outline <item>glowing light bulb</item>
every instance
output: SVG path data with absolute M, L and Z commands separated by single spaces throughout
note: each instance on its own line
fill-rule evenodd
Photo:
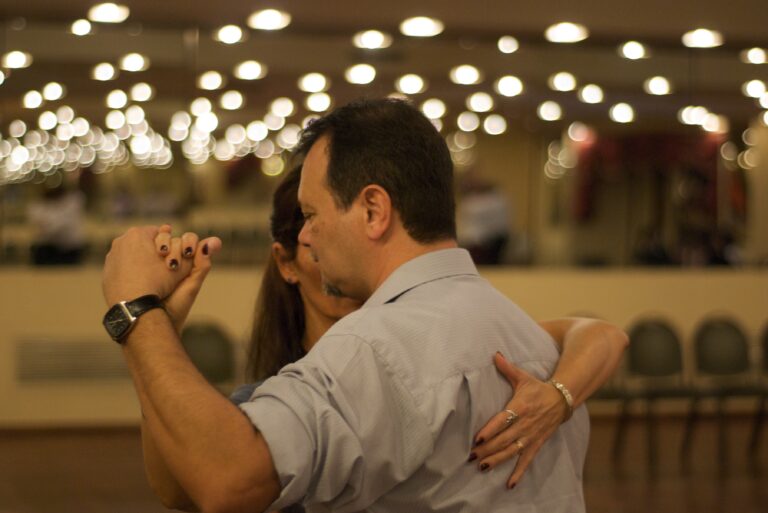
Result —
M 656 76 L 646 80 L 644 83 L 644 89 L 648 94 L 657 95 L 666 95 L 670 94 L 671 90 L 671 86 L 669 82 L 665 77 L 660 76 Z
M 438 35 L 443 31 L 444 27 L 443 23 L 437 19 L 422 16 L 405 19 L 400 25 L 400 30 L 404 35 L 414 37 L 432 37 Z
M 230 45 L 238 43 L 242 41 L 244 35 L 242 30 L 239 26 L 235 25 L 225 25 L 217 30 L 215 37 L 215 39 L 222 43 Z
M 538 106 L 537 113 L 541 120 L 552 121 L 559 120 L 562 116 L 562 110 L 560 106 L 557 102 L 551 101 L 545 101 Z
M 580 89 L 578 95 L 579 99 L 584 103 L 593 104 L 602 103 L 604 96 L 602 88 L 594 84 L 587 84 Z
M 493 109 L 494 105 L 494 101 L 492 97 L 488 94 L 483 92 L 478 92 L 471 95 L 467 98 L 467 107 L 471 110 L 475 112 L 487 112 Z
M 609 115 L 612 120 L 618 123 L 631 123 L 634 119 L 634 110 L 629 104 L 625 103 L 619 103 L 612 106 L 609 112 Z
M 627 59 L 634 60 L 641 59 L 647 57 L 647 49 L 643 44 L 636 41 L 630 41 L 621 45 L 619 53 L 623 57 Z
M 450 78 L 453 83 L 464 85 L 471 85 L 479 83 L 481 80 L 481 73 L 475 66 L 465 64 L 453 68 L 450 72 Z
M 376 71 L 374 67 L 368 64 L 357 64 L 347 69 L 345 73 L 345 77 L 347 81 L 353 84 L 363 85 L 371 83 L 375 79 Z
M 268 31 L 281 30 L 289 25 L 291 21 L 291 17 L 289 13 L 274 9 L 265 9 L 263 10 L 257 11 L 250 15 L 247 22 L 248 26 L 255 29 Z
M 422 77 L 416 74 L 407 74 L 402 76 L 396 81 L 395 86 L 397 90 L 404 94 L 417 94 L 424 91 L 426 87 L 425 82 Z
M 519 43 L 517 39 L 512 36 L 506 36 L 500 37 L 497 43 L 497 47 L 502 53 L 509 54 L 516 52 L 519 48 Z
M 545 33 L 545 38 L 551 42 L 560 43 L 574 43 L 579 42 L 587 38 L 589 34 L 589 32 L 585 26 L 569 22 L 561 22 L 548 27 Z
M 355 34 L 353 38 L 353 43 L 356 47 L 366 49 L 380 49 L 389 47 L 392 42 L 392 38 L 389 34 L 376 30 L 366 30 Z

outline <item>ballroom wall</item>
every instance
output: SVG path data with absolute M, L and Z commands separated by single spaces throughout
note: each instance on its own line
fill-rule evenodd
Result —
M 96 268 L 39 271 L 26 268 L 4 268 L 0 273 L 0 427 L 112 425 L 135 425 L 139 417 L 137 401 L 122 364 L 119 347 L 106 336 L 100 323 L 105 308 L 100 289 L 100 271 Z M 569 269 L 501 269 L 483 268 L 482 274 L 535 318 L 542 319 L 571 315 L 596 315 L 624 327 L 645 316 L 662 316 L 672 322 L 679 332 L 688 351 L 695 327 L 706 315 L 727 313 L 739 322 L 753 341 L 768 322 L 768 270 L 652 270 L 636 268 L 597 271 Z M 238 358 L 241 362 L 261 270 L 221 267 L 212 272 L 190 316 L 190 321 L 213 321 L 220 324 L 238 344 Z M 27 357 L 30 342 L 44 345 L 45 349 L 32 364 Z M 65 361 L 79 369 L 80 377 L 71 376 L 72 369 L 61 368 Z

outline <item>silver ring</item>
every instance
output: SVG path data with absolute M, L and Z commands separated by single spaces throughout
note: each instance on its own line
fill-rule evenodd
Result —
M 519 415 L 515 412 L 513 410 L 505 409 L 504 412 L 506 412 L 508 415 L 505 420 L 505 424 L 509 425 L 513 424 L 519 417 Z
M 524 444 L 519 439 L 514 442 L 518 449 L 518 452 L 522 452 L 524 448 Z

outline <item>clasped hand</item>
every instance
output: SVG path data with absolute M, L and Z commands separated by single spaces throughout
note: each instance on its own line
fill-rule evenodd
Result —
M 165 308 L 179 333 L 211 267 L 211 257 L 221 249 L 222 243 L 218 236 L 200 240 L 196 234 L 188 232 L 179 237 L 172 237 L 170 225 L 135 227 L 113 241 L 105 260 L 102 285 L 104 296 L 108 306 L 121 301 L 131 300 L 146 294 L 155 294 L 163 299 Z

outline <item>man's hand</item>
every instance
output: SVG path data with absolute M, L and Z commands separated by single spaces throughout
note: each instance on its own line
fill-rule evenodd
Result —
M 103 293 L 108 306 L 124 300 L 131 300 L 146 294 L 155 294 L 163 298 L 167 298 L 192 269 L 192 261 L 188 259 L 181 259 L 174 268 L 165 264 L 165 259 L 156 252 L 154 241 L 160 229 L 154 226 L 132 227 L 124 234 L 113 241 L 111 248 L 106 257 L 103 273 Z
M 217 237 L 211 237 L 200 241 L 195 233 L 188 232 L 179 238 L 171 237 L 171 225 L 162 225 L 155 239 L 156 253 L 164 258 L 169 268 L 183 261 L 192 261 L 192 267 L 189 273 L 165 300 L 165 308 L 173 323 L 176 332 L 180 334 L 187 317 L 212 265 L 211 257 L 221 249 L 222 241 Z

